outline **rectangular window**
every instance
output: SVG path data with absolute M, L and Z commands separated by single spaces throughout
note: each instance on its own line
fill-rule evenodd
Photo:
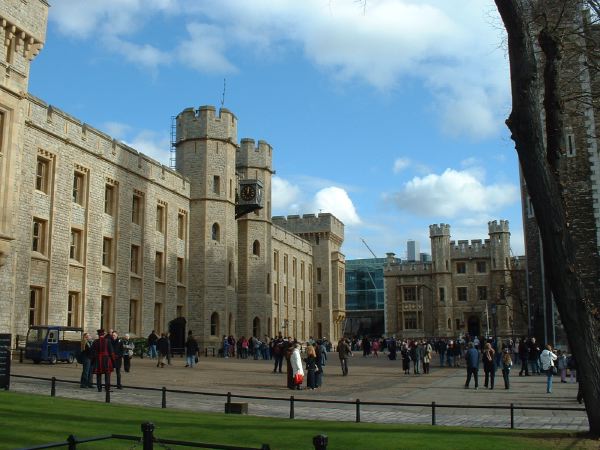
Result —
M 304 308 L 305 306 L 305 292 L 303 291 L 302 290 L 300 294 L 301 300 L 301 307 Z
M 466 272 L 466 263 L 462 262 L 457 262 L 456 265 L 456 273 L 459 274 L 465 274 Z
M 288 270 L 288 255 L 286 254 L 284 254 L 283 270 L 284 274 L 287 274 Z
M 85 174 L 81 172 L 75 171 L 73 179 L 73 187 L 72 198 L 73 202 L 83 206 L 84 205 L 85 187 Z
M 163 307 L 162 303 L 155 303 L 154 308 L 154 329 L 159 333 L 160 333 L 162 329 L 163 317 Z
M 408 301 L 415 302 L 417 299 L 417 288 L 415 287 L 404 287 L 403 290 L 403 301 Z
M 500 285 L 499 288 L 499 298 L 503 300 L 506 298 L 506 292 L 505 287 L 504 285 Z
M 159 233 L 164 233 L 165 219 L 165 209 L 163 205 L 157 205 L 156 210 L 156 231 L 161 232 Z
M 164 253 L 156 251 L 155 262 L 155 278 L 160 279 L 164 278 L 163 277 L 163 273 L 164 269 L 163 264 L 163 254 Z
M 274 271 L 278 271 L 279 265 L 279 253 L 276 251 L 274 251 L 274 255 L 273 260 L 274 268 L 273 266 Z
M 213 193 L 217 195 L 221 194 L 220 193 L 220 176 L 214 176 L 213 179 Z
M 287 304 L 288 300 L 288 290 L 287 286 L 284 286 L 284 304 Z
M 488 286 L 478 286 L 477 289 L 478 300 L 484 300 L 482 301 L 488 300 L 487 287 Z
M 177 258 L 177 282 L 179 283 L 183 283 L 184 281 L 184 259 L 182 258 Z M 230 272 L 229 275 L 229 280 L 233 277 L 232 276 Z M 230 264 L 230 269 L 229 269 L 231 272 L 231 263 L 228 264 Z M 229 281 L 230 286 L 231 282 Z
M 35 185 L 36 190 L 43 192 L 47 194 L 49 185 L 50 161 L 39 156 L 38 155 L 37 160 L 36 178 Z
M 185 240 L 186 224 L 186 215 L 179 212 L 178 217 L 178 238 L 182 240 Z
M 296 290 L 294 287 L 292 290 L 293 306 L 296 306 L 297 304 L 297 299 Z
M 40 325 L 42 324 L 43 306 L 43 289 L 40 287 L 30 287 L 30 297 L 28 315 L 28 322 L 29 326 Z
M 69 292 L 68 296 L 67 311 L 67 326 L 73 327 L 77 327 L 81 325 L 79 318 L 80 316 L 79 312 L 80 310 L 80 294 L 77 292 Z
M 112 243 L 112 239 L 108 237 L 103 237 L 103 242 L 102 265 L 108 268 L 113 268 L 113 258 Z
M 313 305 L 312 296 L 312 292 L 309 292 L 309 309 L 312 309 Z
M 317 304 L 316 306 L 320 308 L 322 305 L 322 296 L 321 294 L 317 294 Z
M 46 255 L 46 239 L 47 225 L 47 221 L 33 217 L 32 240 L 32 250 L 41 254 Z
M 4 135 L 5 113 L 1 111 L 0 112 L 0 154 L 4 153 L 3 152 L 3 139 Z
M 131 299 L 129 307 L 129 331 L 135 334 L 139 334 L 139 302 L 135 299 Z
M 439 290 L 439 301 L 441 302 L 445 302 L 445 289 L 444 287 L 440 287 Z
M 114 202 L 115 190 L 114 186 L 110 184 L 105 185 L 104 208 L 104 213 L 113 216 L 114 206 Z
M 417 313 L 415 312 L 407 312 L 405 313 L 404 314 L 404 328 L 407 329 L 417 329 Z
M 486 273 L 487 271 L 486 262 L 484 261 L 477 261 L 476 266 L 477 273 Z
M 82 231 L 77 229 L 71 229 L 70 253 L 70 259 L 81 262 L 82 258 L 81 259 L 82 251 Z
M 142 217 L 142 197 L 138 195 L 134 194 L 133 196 L 132 203 L 132 221 L 134 224 L 141 225 L 142 223 L 141 219 Z
M 109 296 L 102 296 L 101 299 L 100 324 L 100 328 L 107 330 L 112 328 L 112 298 Z
M 316 271 L 316 276 L 317 282 L 320 282 L 322 277 L 321 267 L 317 267 Z
M 467 287 L 457 287 L 457 297 L 458 301 L 466 302 L 468 299 L 467 291 Z
M 304 276 L 305 268 L 304 262 L 301 262 L 300 267 L 300 279 L 303 280 L 304 280 Z
M 308 267 L 308 271 L 309 285 L 312 285 L 313 277 L 313 271 L 312 264 L 309 264 Z
M 295 257 L 293 257 L 292 262 L 292 274 L 295 278 L 297 274 L 297 261 Z
M 135 274 L 140 274 L 140 267 L 141 269 L 140 260 L 141 262 L 140 253 L 140 246 L 136 245 L 131 245 L 130 260 L 130 271 Z

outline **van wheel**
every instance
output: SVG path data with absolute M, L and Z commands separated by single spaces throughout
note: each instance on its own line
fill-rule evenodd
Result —
M 67 361 L 70 365 L 71 364 L 73 363 L 75 359 L 73 354 L 69 354 L 68 357 Z
M 50 364 L 56 364 L 57 362 L 57 356 L 55 355 L 51 355 L 49 359 Z

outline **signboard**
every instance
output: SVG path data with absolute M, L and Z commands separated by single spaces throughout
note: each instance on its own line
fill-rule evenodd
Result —
M 10 375 L 11 353 L 10 347 L 11 345 L 11 334 L 0 334 L 0 389 L 8 390 L 10 383 Z

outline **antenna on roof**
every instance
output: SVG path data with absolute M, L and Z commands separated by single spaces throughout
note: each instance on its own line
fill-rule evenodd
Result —
M 221 107 L 225 106 L 224 105 L 225 100 L 226 86 L 226 78 L 224 78 L 223 85 L 223 89 L 221 101 Z

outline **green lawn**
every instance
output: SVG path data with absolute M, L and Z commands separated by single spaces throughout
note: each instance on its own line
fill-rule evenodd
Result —
M 329 450 L 419 449 L 522 449 L 597 448 L 598 443 L 581 439 L 574 434 L 543 431 L 523 431 L 448 427 L 414 426 L 277 419 L 248 416 L 186 412 L 177 410 L 134 407 L 0 391 L 0 449 L 10 449 L 62 441 L 71 433 L 81 438 L 110 434 L 141 435 L 140 424 L 148 420 L 156 424 L 155 437 L 162 438 L 258 447 L 265 442 L 273 449 L 312 449 L 312 436 L 325 433 L 329 439 Z M 133 442 L 112 440 L 98 443 L 81 445 L 81 449 L 134 449 Z

